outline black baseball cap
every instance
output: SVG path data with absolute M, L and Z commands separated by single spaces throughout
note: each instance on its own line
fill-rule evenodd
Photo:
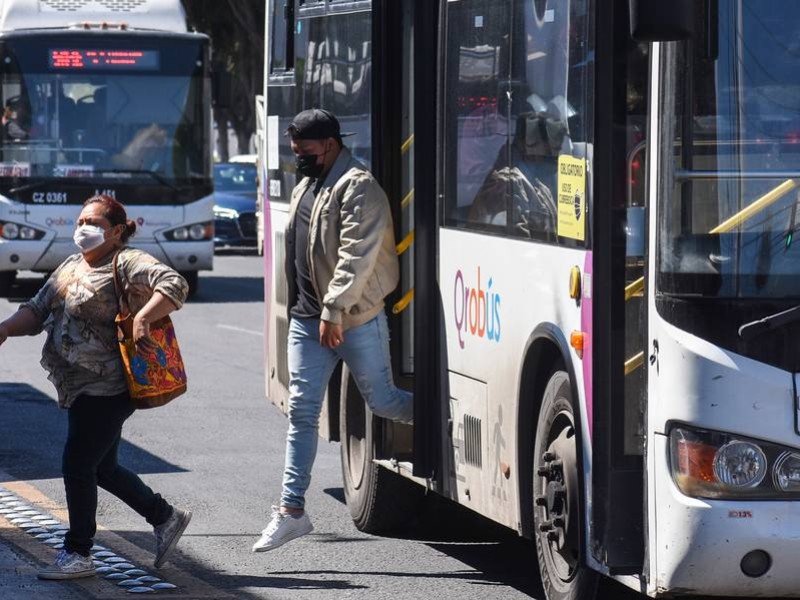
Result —
M 341 132 L 338 119 L 329 111 L 323 109 L 313 108 L 301 112 L 296 115 L 290 124 L 286 131 L 286 135 L 293 139 L 308 140 L 317 140 L 330 138 L 339 139 L 355 134 Z

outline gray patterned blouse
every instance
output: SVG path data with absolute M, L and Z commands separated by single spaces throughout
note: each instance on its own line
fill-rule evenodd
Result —
M 65 260 L 51 276 L 33 299 L 21 305 L 35 312 L 48 336 L 44 346 L 41 364 L 49 373 L 48 379 L 56 386 L 59 405 L 68 409 L 79 395 L 110 396 L 128 390 L 118 347 L 115 321 L 117 302 L 113 279 L 113 254 L 102 264 L 85 273 L 78 272 L 77 268 L 81 263 L 81 254 L 75 254 Z M 167 297 L 180 309 L 188 294 L 188 284 L 182 276 L 144 251 L 125 247 L 119 254 L 118 268 L 125 296 L 134 315 L 148 302 L 155 290 Z

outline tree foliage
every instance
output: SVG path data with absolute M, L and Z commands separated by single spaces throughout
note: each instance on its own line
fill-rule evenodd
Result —
M 230 83 L 231 90 L 215 89 L 214 110 L 220 141 L 219 153 L 222 160 L 227 160 L 229 154 L 228 143 L 228 122 L 236 134 L 239 154 L 248 152 L 249 142 L 256 126 L 255 109 L 255 96 L 263 90 L 263 71 L 265 4 L 264 0 L 182 0 L 186 11 L 190 27 L 211 37 L 213 54 L 212 63 L 215 73 L 227 73 L 230 77 L 219 79 Z M 223 94 L 230 102 L 221 102 Z

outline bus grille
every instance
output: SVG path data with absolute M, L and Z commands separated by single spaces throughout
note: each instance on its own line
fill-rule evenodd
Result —
M 466 463 L 481 468 L 482 466 L 482 450 L 481 420 L 471 415 L 464 415 L 464 454 Z

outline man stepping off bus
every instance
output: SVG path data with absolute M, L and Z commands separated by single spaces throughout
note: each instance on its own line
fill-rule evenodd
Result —
M 252 550 L 256 552 L 269 551 L 314 530 L 304 504 L 317 448 L 318 426 L 323 399 L 331 376 L 340 359 L 346 363 L 370 409 L 380 417 L 407 423 L 413 418 L 413 395 L 394 386 L 390 360 L 388 323 L 384 311 L 384 298 L 394 290 L 399 280 L 392 216 L 387 196 L 370 172 L 343 146 L 340 125 L 335 116 L 326 110 L 312 109 L 297 114 L 287 131 L 296 160 L 297 173 L 304 177 L 293 190 L 286 236 L 286 275 L 289 291 L 288 363 L 290 372 L 287 447 L 280 507 L 273 507 L 271 520 Z

